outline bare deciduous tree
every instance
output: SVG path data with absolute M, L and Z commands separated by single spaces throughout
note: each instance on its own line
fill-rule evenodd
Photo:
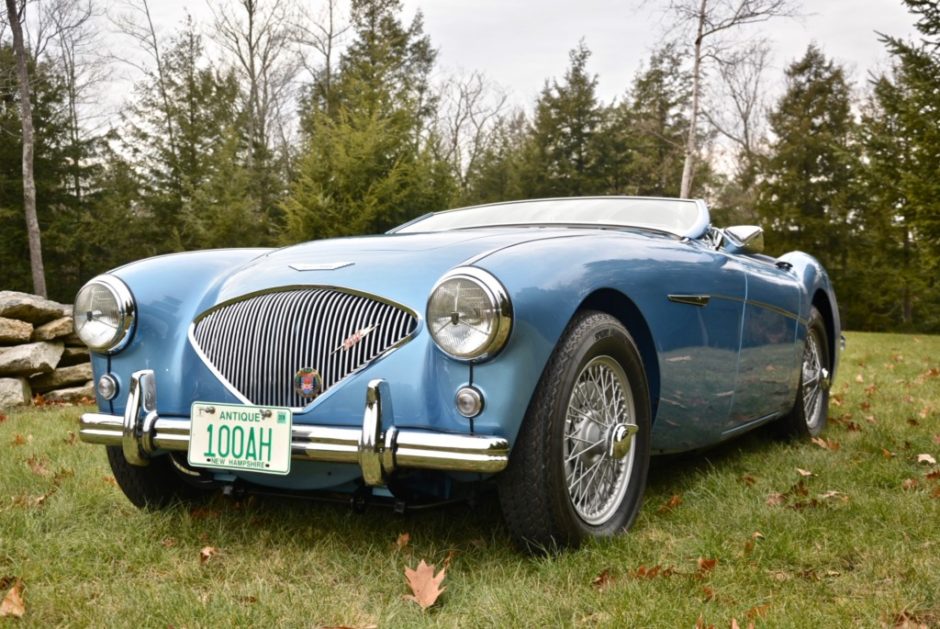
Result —
M 292 49 L 296 37 L 294 31 L 295 20 L 287 0 L 237 0 L 236 4 L 239 10 L 233 12 L 228 3 L 216 2 L 210 6 L 214 15 L 217 42 L 234 57 L 236 67 L 247 85 L 245 108 L 248 118 L 248 132 L 251 139 L 254 153 L 263 152 L 271 147 L 271 130 L 281 109 L 280 104 L 289 99 L 292 81 L 297 71 L 298 63 Z
M 709 62 L 728 58 L 729 52 L 735 48 L 725 37 L 729 32 L 744 26 L 767 21 L 775 17 L 794 15 L 796 0 L 670 0 L 666 10 L 676 17 L 676 26 L 692 38 L 692 76 L 690 126 L 686 144 L 680 195 L 684 198 L 689 196 L 693 177 L 697 150 L 698 125 L 702 96 L 705 65 Z
M 721 82 L 712 97 L 713 105 L 703 109 L 703 115 L 711 126 L 736 146 L 739 155 L 738 176 L 743 186 L 747 187 L 751 184 L 760 144 L 763 138 L 762 124 L 765 105 L 764 94 L 763 74 L 767 66 L 770 48 L 766 41 L 760 40 L 732 53 L 729 57 L 719 61 L 718 66 Z M 722 105 L 730 104 L 730 108 Z
M 36 191 L 33 168 L 34 136 L 28 67 L 28 55 L 24 39 L 22 25 L 25 15 L 25 3 L 17 8 L 15 0 L 6 0 L 6 16 L 12 32 L 14 52 L 16 56 L 19 93 L 19 104 L 22 134 L 22 169 L 24 197 L 24 210 L 27 229 L 33 287 L 35 293 L 45 297 L 47 293 L 42 254 L 41 237 L 36 208 Z
M 492 85 L 481 72 L 474 71 L 468 75 L 452 77 L 440 87 L 440 110 L 439 117 L 440 145 L 442 156 L 449 163 L 457 178 L 462 191 L 467 191 L 468 175 L 486 150 L 492 144 L 500 118 L 504 112 L 508 98 L 506 94 Z
M 317 96 L 325 101 L 328 107 L 332 88 L 332 81 L 336 50 L 342 41 L 343 37 L 350 27 L 349 23 L 344 21 L 338 16 L 340 0 L 326 0 L 319 16 L 314 16 L 308 11 L 302 12 L 295 31 L 296 43 L 303 47 L 310 47 L 320 55 L 322 65 L 312 64 L 302 50 L 300 55 L 301 63 L 306 71 L 314 78 L 320 92 Z
M 154 77 L 162 107 L 162 112 L 167 139 L 174 163 L 168 166 L 175 168 L 178 163 L 178 146 L 176 140 L 176 131 L 173 124 L 172 110 L 168 95 L 169 91 L 162 53 L 161 43 L 155 28 L 148 0 L 124 0 L 123 5 L 128 11 L 111 17 L 112 21 L 121 32 L 135 41 L 154 65 L 153 69 L 148 66 L 139 64 L 129 56 L 119 57 L 121 61 L 136 68 L 145 75 Z

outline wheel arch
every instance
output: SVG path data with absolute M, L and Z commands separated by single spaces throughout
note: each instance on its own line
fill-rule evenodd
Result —
M 833 307 L 828 296 L 822 288 L 816 290 L 811 303 L 821 314 L 826 328 L 830 371 L 834 372 L 835 368 L 837 352 L 837 345 L 835 321 Z
M 621 322 L 631 335 L 636 343 L 641 356 L 648 380 L 652 419 L 654 423 L 657 414 L 660 391 L 660 372 L 656 349 L 652 334 L 644 316 L 634 302 L 620 291 L 608 288 L 601 288 L 586 296 L 573 314 L 572 319 L 580 312 L 587 310 L 601 311 L 614 317 Z

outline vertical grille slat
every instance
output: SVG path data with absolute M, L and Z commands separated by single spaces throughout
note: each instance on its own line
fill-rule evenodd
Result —
M 417 327 L 417 319 L 413 314 L 398 306 L 363 295 L 327 288 L 285 290 L 251 296 L 225 305 L 210 312 L 195 322 L 193 333 L 194 342 L 209 364 L 244 398 L 254 404 L 277 406 L 302 407 L 311 401 L 293 393 L 293 378 L 299 368 L 315 368 L 321 373 L 324 392 L 384 352 L 406 339 Z M 374 330 L 348 349 L 336 349 L 353 335 L 375 325 Z

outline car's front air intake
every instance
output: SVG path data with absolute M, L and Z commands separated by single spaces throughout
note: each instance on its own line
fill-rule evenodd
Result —
M 316 369 L 322 379 L 323 392 L 348 375 L 408 338 L 417 326 L 417 318 L 406 309 L 372 297 L 326 288 L 309 288 L 278 291 L 251 296 L 216 307 L 195 320 L 192 339 L 207 361 L 236 391 L 253 404 L 301 408 L 312 400 L 295 392 L 294 377 L 301 369 Z

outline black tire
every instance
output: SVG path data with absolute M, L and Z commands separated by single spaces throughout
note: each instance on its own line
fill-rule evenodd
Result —
M 649 466 L 651 416 L 648 384 L 640 354 L 631 336 L 621 323 L 609 314 L 586 310 L 576 315 L 567 328 L 546 366 L 529 406 L 512 451 L 508 468 L 498 479 L 500 501 L 505 520 L 515 541 L 526 550 L 544 552 L 563 547 L 575 547 L 588 538 L 614 535 L 628 528 L 632 523 L 641 505 Z M 591 488 L 581 490 L 581 495 L 572 497 L 568 480 L 585 477 L 590 468 L 578 476 L 578 464 L 585 471 L 587 463 L 605 470 L 598 482 L 602 482 L 610 469 L 610 484 L 597 494 L 606 506 L 596 517 L 587 517 L 588 505 L 582 504 Z M 611 397 L 605 384 L 604 393 L 585 377 L 609 373 L 613 396 L 619 389 L 623 412 L 611 411 L 609 415 L 618 415 L 602 425 L 596 407 L 585 413 L 585 403 L 591 400 L 609 409 Z M 638 429 L 627 454 L 621 459 L 612 456 L 597 439 L 610 439 L 615 424 L 633 423 Z M 595 443 L 592 447 L 579 446 L 578 442 Z M 576 384 L 581 400 L 574 400 Z M 583 486 L 574 480 L 575 493 Z M 583 448 L 566 454 L 572 446 Z M 568 421 L 569 414 L 581 413 Z M 633 417 L 627 416 L 631 404 Z
M 796 398 L 792 411 L 780 419 L 778 425 L 783 437 L 806 439 L 817 436 L 824 430 L 827 424 L 831 364 L 827 330 L 822 315 L 816 308 L 812 307 L 807 327 L 807 331 L 801 363 L 799 384 Z
M 135 466 L 127 462 L 121 447 L 115 446 L 107 446 L 107 455 L 111 468 L 118 485 L 131 503 L 140 508 L 154 510 L 161 509 L 178 502 L 194 502 L 207 497 L 208 480 L 197 472 L 188 470 L 182 463 L 175 463 L 169 454 L 155 457 L 149 461 L 148 466 Z M 205 488 L 199 487 L 202 483 Z

